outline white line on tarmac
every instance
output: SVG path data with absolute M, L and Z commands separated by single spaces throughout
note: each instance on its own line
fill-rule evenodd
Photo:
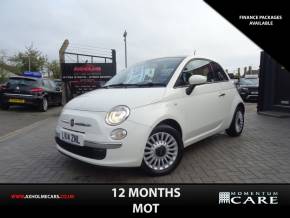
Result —
M 51 118 L 46 118 L 46 119 L 38 121 L 32 124 L 27 126 L 20 129 L 18 129 L 2 136 L 0 136 L 0 143 L 16 136 L 20 134 L 22 134 L 31 130 L 40 126 L 48 120 Z

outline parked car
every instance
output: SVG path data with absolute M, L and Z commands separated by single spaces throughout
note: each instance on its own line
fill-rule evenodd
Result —
M 42 78 L 38 78 L 23 76 L 13 76 L 15 77 L 10 77 L 6 84 L 1 86 L 0 93 L 0 105 L 2 109 L 8 110 L 11 105 L 30 105 L 35 106 L 41 111 L 47 111 L 49 105 L 62 105 L 62 92 L 58 90 L 55 84 L 52 80 Z
M 243 102 L 234 85 L 218 63 L 208 59 L 191 57 L 174 57 L 154 59 L 134 65 L 115 75 L 103 88 L 86 93 L 73 99 L 65 105 L 56 128 L 56 136 L 57 148 L 61 153 L 84 162 L 97 165 L 117 167 L 136 167 L 140 166 L 151 175 L 164 175 L 175 169 L 182 157 L 184 148 L 196 142 L 213 135 L 224 131 L 231 136 L 239 136 L 242 132 L 244 125 L 244 116 L 245 108 Z
M 54 79 L 54 82 L 57 88 L 59 88 L 59 90 L 62 90 L 63 82 L 61 79 Z
M 259 93 L 258 91 L 259 85 L 259 79 L 257 75 L 249 75 L 242 78 L 240 78 L 237 84 L 237 86 L 239 93 L 244 101 L 257 101 Z

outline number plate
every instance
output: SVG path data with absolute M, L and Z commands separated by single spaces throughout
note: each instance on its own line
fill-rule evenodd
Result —
M 60 137 L 61 139 L 62 140 L 71 144 L 82 146 L 83 146 L 83 136 L 81 134 L 77 134 L 66 131 L 61 131 Z
M 9 99 L 9 102 L 12 103 L 25 103 L 25 100 L 23 99 Z

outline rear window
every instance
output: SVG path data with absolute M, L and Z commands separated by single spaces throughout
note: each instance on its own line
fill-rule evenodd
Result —
M 39 81 L 37 80 L 35 80 L 27 78 L 10 78 L 7 83 L 7 87 L 12 88 L 18 86 L 24 86 L 35 87 L 39 86 Z

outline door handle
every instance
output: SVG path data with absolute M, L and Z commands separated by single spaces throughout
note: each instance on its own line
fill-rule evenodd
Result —
M 218 96 L 221 97 L 222 97 L 226 95 L 227 94 L 223 93 Z

